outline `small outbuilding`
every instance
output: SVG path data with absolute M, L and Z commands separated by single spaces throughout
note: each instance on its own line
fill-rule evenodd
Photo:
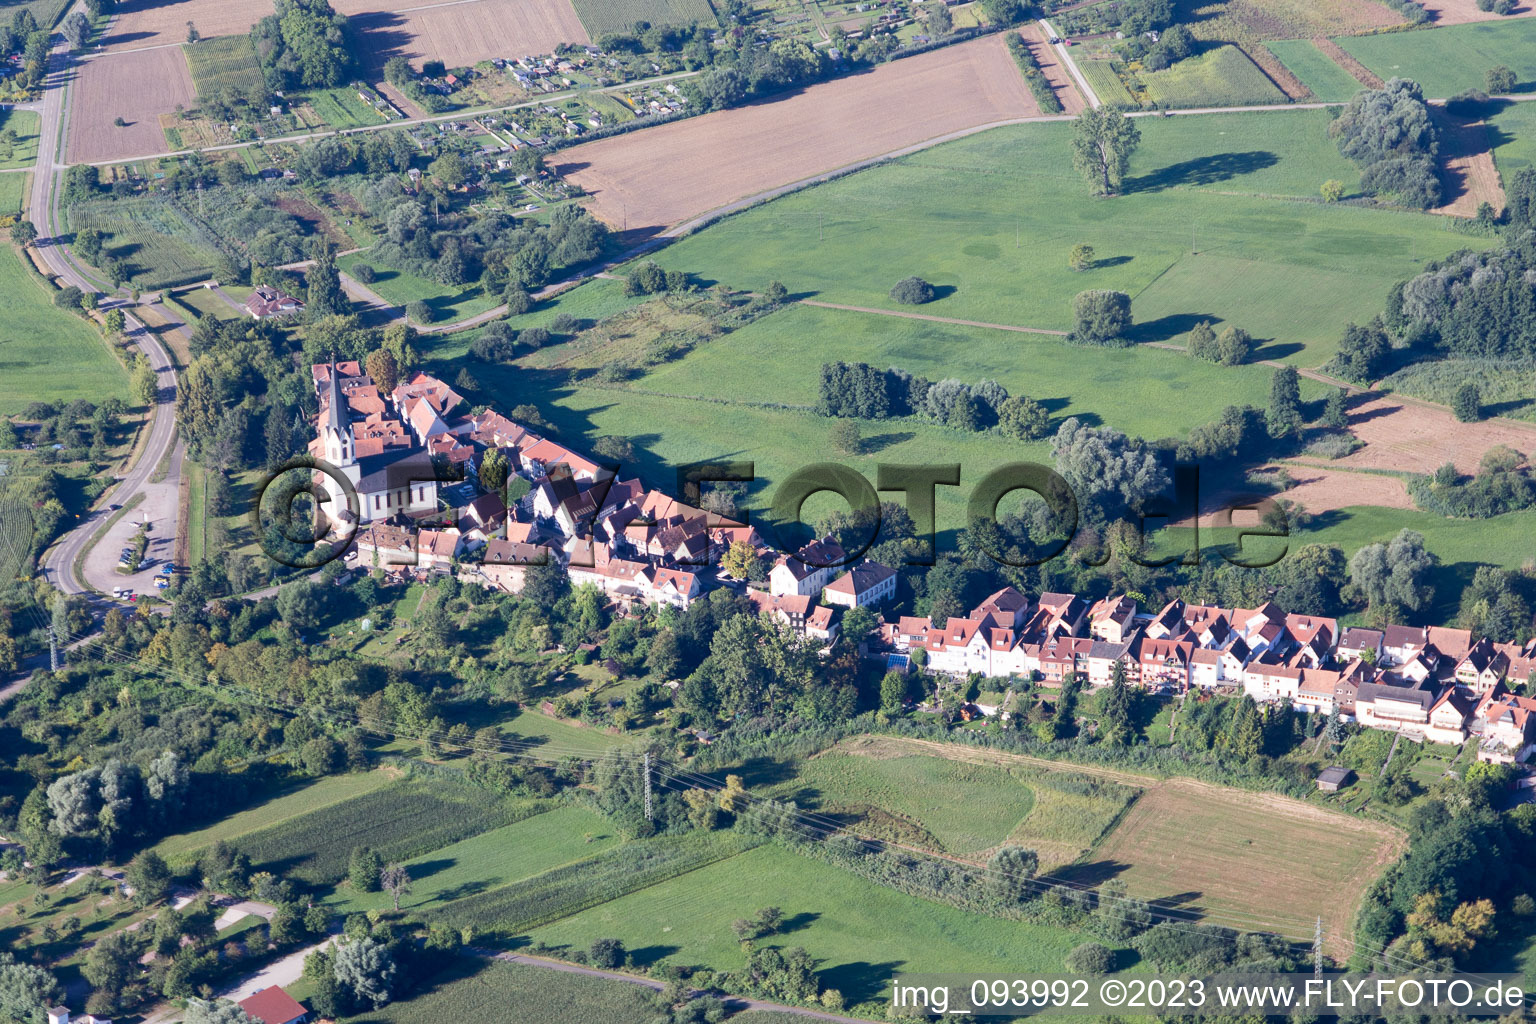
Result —
M 1347 784 L 1354 773 L 1346 767 L 1336 766 L 1331 766 L 1324 769 L 1317 777 L 1316 784 L 1319 790 L 1325 792 L 1336 792 Z

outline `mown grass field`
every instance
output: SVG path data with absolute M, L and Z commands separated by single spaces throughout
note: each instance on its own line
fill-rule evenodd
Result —
M 1423 31 L 1340 38 L 1336 40 L 1340 46 L 1381 78 L 1408 77 L 1420 83 L 1427 97 L 1445 98 L 1470 88 L 1486 89 L 1485 72 L 1496 65 L 1505 65 L 1514 71 L 1521 84 L 1516 88 L 1524 92 L 1536 87 L 1536 19 L 1517 19 L 1506 21 L 1458 25 Z
M 1536 166 L 1536 103 L 1516 103 L 1509 105 L 1494 115 L 1490 122 L 1493 127 L 1494 159 L 1497 169 L 1507 183 L 1516 172 L 1527 167 Z
M 863 835 L 890 831 L 892 838 L 959 855 L 975 854 L 998 846 L 1034 806 L 1034 792 L 1000 767 L 968 764 L 918 755 L 878 760 L 830 750 L 803 763 L 783 792 L 802 806 L 858 821 L 853 827 Z
M 402 911 L 412 912 L 511 883 L 571 862 L 592 857 L 620 843 L 612 823 L 586 807 L 566 807 L 552 810 L 435 850 L 405 862 L 412 876 L 411 892 L 401 900 Z M 386 893 L 359 893 L 345 886 L 337 891 L 332 907 L 341 914 L 390 909 L 393 901 Z
M 340 87 L 308 93 L 308 104 L 330 126 L 337 129 L 344 129 L 381 124 L 383 119 L 374 108 L 360 100 L 355 90 L 347 87 Z
M 735 919 L 748 918 L 765 905 L 781 907 L 787 925 L 779 935 L 758 942 L 781 946 L 804 946 L 816 960 L 823 984 L 840 990 L 850 1005 L 875 1001 L 887 992 L 891 975 L 899 971 L 952 971 L 961 963 L 967 971 L 1059 972 L 1062 956 L 1084 939 L 1074 933 L 979 915 L 910 897 L 774 844 L 754 849 L 533 931 L 531 937 L 549 945 L 585 949 L 598 937 L 620 937 L 642 963 L 658 960 L 723 968 L 742 967 L 745 955 L 730 926 Z
M 1317 100 L 1325 102 L 1345 102 L 1363 87 L 1358 81 L 1314 45 L 1310 38 L 1267 42 L 1265 45 L 1314 95 Z
M 96 403 L 115 395 L 131 405 L 126 372 L 91 325 L 77 316 L 52 306 L 53 290 L 28 270 L 12 245 L 0 245 L 0 415 L 17 415 L 30 403 L 41 400 L 59 402 L 83 399 Z M 25 175 L 0 175 L 0 209 L 14 209 L 18 202 Z
M 204 39 L 183 48 L 199 101 L 205 102 L 225 94 L 237 100 L 244 100 L 259 91 L 264 99 L 266 87 L 261 67 L 249 35 L 237 35 Z
M 621 734 L 611 734 L 600 728 L 583 727 L 531 710 L 522 710 L 511 716 L 503 716 L 496 724 L 509 738 L 519 742 L 530 742 L 551 752 L 549 756 L 562 756 L 566 753 L 597 754 L 628 742 L 632 739 Z
M 530 816 L 536 806 L 532 801 L 499 798 L 488 792 L 457 786 L 443 779 L 404 780 L 243 836 L 236 845 L 256 864 L 315 885 L 338 882 L 345 875 L 351 850 L 364 844 L 378 851 L 387 860 L 404 860 Z
M 8 145 L 0 142 L 0 169 L 13 169 L 31 167 L 37 160 L 40 128 L 40 116 L 34 111 L 10 110 L 0 113 L 0 130 L 15 133 L 15 142 Z
M 575 11 L 583 26 L 594 39 L 603 33 L 630 30 L 637 21 L 659 24 L 713 23 L 714 15 L 707 0 L 574 0 Z
M 394 778 L 385 770 L 325 777 L 227 817 L 200 830 L 169 836 L 159 842 L 153 849 L 176 866 L 190 863 L 200 851 L 220 840 L 233 843 L 248 835 L 283 823 L 293 818 L 321 810 L 329 806 L 372 793 L 391 785 Z
M 213 276 L 221 255 L 210 240 L 166 202 L 151 198 L 115 200 L 76 205 L 69 208 L 70 227 L 75 231 L 93 228 L 101 232 L 105 239 L 105 253 L 125 262 L 135 284 L 143 288 L 159 288 L 198 281 Z
M 1283 103 L 1286 97 L 1240 48 L 1226 45 L 1181 61 L 1163 71 L 1144 73 L 1139 76 L 1153 102 L 1168 107 L 1230 106 Z
M 657 258 L 666 266 L 753 290 L 779 279 L 794 293 L 851 305 L 894 308 L 888 289 L 912 273 L 934 282 L 942 294 L 920 312 L 1025 326 L 1067 329 L 1072 296 L 1083 289 L 1108 288 L 1139 296 L 1168 274 L 1188 279 L 1175 296 L 1181 309 L 1155 302 L 1156 324 L 1137 308 L 1142 340 L 1174 339 L 1200 317 L 1234 323 L 1284 348 L 1279 358 L 1308 367 L 1328 361 L 1347 322 L 1367 320 L 1383 308 L 1390 284 L 1416 272 L 1423 262 L 1463 247 L 1486 247 L 1490 241 L 1455 232 L 1443 217 L 1325 205 L 1313 200 L 1322 182 L 1335 177 L 1353 188 L 1359 176 L 1327 137 L 1327 111 L 1277 111 L 1141 120 L 1142 139 L 1121 198 L 1096 199 L 1071 164 L 1067 124 L 1036 124 L 997 129 L 803 191 L 738 215 L 669 247 Z M 1078 242 L 1094 246 L 1099 264 L 1081 274 L 1067 267 L 1067 255 Z M 1220 290 L 1201 286 L 1213 261 L 1231 261 L 1234 269 Z M 1321 301 L 1316 286 L 1324 276 L 1340 281 Z M 1186 269 L 1193 247 L 1202 265 Z
M 1306 940 L 1318 916 L 1323 917 L 1325 938 L 1336 955 L 1347 954 L 1355 910 L 1366 887 L 1404 849 L 1403 835 L 1379 823 L 1354 819 L 1280 796 L 1243 792 L 1177 778 L 1146 791 L 1077 873 L 1085 878 L 1107 875 L 1124 881 L 1131 894 L 1216 914 L 1240 915 L 1253 928 L 1270 928 L 1291 939 Z

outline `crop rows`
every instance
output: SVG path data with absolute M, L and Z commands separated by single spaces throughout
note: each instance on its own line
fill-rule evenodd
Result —
M 233 98 L 244 100 L 252 96 L 264 96 L 266 87 L 262 71 L 249 36 L 240 35 L 203 40 L 185 49 L 188 65 L 200 101 L 206 101 L 226 92 Z
M 404 860 L 529 816 L 540 808 L 535 802 L 492 798 L 487 792 L 436 782 L 403 781 L 372 793 L 301 816 L 243 838 L 237 845 L 256 864 L 315 885 L 338 882 L 345 874 L 352 849 L 369 845 L 389 861 Z
M 472 925 L 479 934 L 494 934 L 504 939 L 739 854 L 757 842 L 736 832 L 692 833 L 625 845 L 607 853 L 555 869 L 514 884 L 446 904 L 432 913 L 431 917 L 457 926 Z
M 78 231 L 92 227 L 103 234 L 106 254 L 124 262 L 132 279 L 142 288 L 160 288 L 204 280 L 212 275 L 219 262 L 221 245 L 218 239 L 192 222 L 167 200 L 146 199 L 124 199 L 73 206 L 70 211 L 71 228 Z

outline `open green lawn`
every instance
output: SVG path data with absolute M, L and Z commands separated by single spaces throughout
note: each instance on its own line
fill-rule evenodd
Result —
M 1485 72 L 1496 65 L 1505 65 L 1516 73 L 1520 92 L 1536 88 L 1536 19 L 1514 19 L 1443 27 L 1432 30 L 1337 38 L 1338 44 L 1381 78 L 1404 77 L 1419 81 L 1427 97 L 1444 98 L 1471 88 L 1486 89 Z
M 1140 120 L 1142 137 L 1121 198 L 1096 199 L 1070 164 L 1070 125 L 1051 123 L 1001 128 L 894 161 L 744 212 L 665 249 L 657 258 L 666 267 L 756 290 L 777 278 L 796 294 L 851 305 L 894 308 L 887 291 L 898 280 L 913 273 L 934 282 L 941 294 L 922 313 L 1053 329 L 1069 328 L 1072 295 L 1092 287 L 1122 290 L 1146 302 L 1134 309 L 1141 341 L 1177 338 L 1199 317 L 1237 324 L 1273 344 L 1272 355 L 1301 365 L 1316 366 L 1330 359 L 1346 322 L 1368 319 L 1383 308 L 1390 284 L 1415 273 L 1424 262 L 1463 247 L 1486 247 L 1490 241 L 1458 233 L 1443 218 L 1312 202 L 1322 182 L 1335 177 L 1353 188 L 1359 176 L 1327 137 L 1327 111 L 1277 111 Z M 1077 243 L 1093 245 L 1099 263 L 1086 273 L 1069 270 L 1066 257 Z M 1224 276 L 1219 289 L 1206 286 L 1213 267 Z
M 31 167 L 37 160 L 40 125 L 40 116 L 32 111 L 10 110 L 0 114 L 0 132 L 15 132 L 15 142 L 8 145 L 0 141 L 0 169 L 9 169 Z
M 1232 106 L 1283 103 L 1287 101 L 1285 95 L 1240 48 L 1229 44 L 1181 61 L 1162 71 L 1144 73 L 1139 76 L 1153 102 L 1166 107 Z
M 197 831 L 169 836 L 159 842 L 153 849 L 173 864 L 188 864 L 199 851 L 221 840 L 233 843 L 243 837 L 300 815 L 313 812 L 381 789 L 391 784 L 392 776 L 384 770 L 325 777 L 236 813 Z
M 1516 172 L 1527 167 L 1536 166 L 1536 102 L 1511 103 L 1492 117 L 1494 154 L 1495 164 L 1505 182 L 1510 182 Z
M 363 252 L 342 257 L 337 261 L 340 268 L 347 271 L 359 263 L 370 263 L 378 271 L 376 280 L 366 286 L 392 304 L 403 307 L 414 301 L 425 301 L 434 311 L 434 323 L 452 322 L 482 313 L 500 304 L 500 296 L 486 294 L 477 284 L 464 289 L 445 286 L 407 273 L 371 263 L 369 253 Z
M 566 807 L 553 810 L 427 853 L 405 863 L 412 876 L 411 892 L 400 901 L 404 912 L 461 898 L 592 856 L 616 845 L 620 840 L 610 822 L 586 807 Z M 346 914 L 391 908 L 391 898 L 385 893 L 358 893 L 347 887 L 338 890 L 332 904 L 337 912 Z
M 785 787 L 785 796 L 825 813 L 859 816 L 878 829 L 887 815 L 896 815 L 895 829 L 911 824 L 926 847 L 960 855 L 973 855 L 1000 845 L 1015 825 L 1022 821 L 1034 805 L 1034 792 L 1003 768 L 919 755 L 888 758 L 874 758 L 828 751 L 802 764 L 793 781 Z
M 1264 44 L 1314 95 L 1317 100 L 1327 102 L 1345 102 L 1363 87 L 1358 81 L 1328 56 L 1320 51 L 1309 38 L 1295 40 L 1271 41 Z
M 541 750 L 548 750 L 551 756 L 563 756 L 568 753 L 591 754 L 599 753 L 631 741 L 633 737 L 617 734 L 611 734 L 600 728 L 586 727 L 546 715 L 534 710 L 521 710 L 511 717 L 504 717 L 497 724 L 508 737 L 520 742 L 531 742 Z
M 509 326 L 519 331 L 529 327 L 548 327 L 555 317 L 563 313 L 573 318 L 578 329 L 585 329 L 600 321 L 648 300 L 650 296 L 625 296 L 623 281 L 606 278 L 592 278 L 545 301 L 537 304 L 529 312 L 506 318 Z M 438 336 L 422 336 L 417 345 L 436 359 L 452 359 L 463 356 L 475 334 L 465 332 Z M 552 345 L 548 352 L 555 351 Z
M 59 310 L 52 305 L 54 291 L 27 270 L 13 246 L 0 244 L 0 415 L 17 415 L 30 403 L 40 400 L 60 402 L 82 399 L 97 403 L 115 395 L 131 405 L 126 371 L 90 324 L 76 315 Z M 24 175 L 0 175 L 0 209 L 13 206 L 23 183 Z
M 736 918 L 750 918 L 760 907 L 777 906 L 784 912 L 785 931 L 758 944 L 805 947 L 816 960 L 823 984 L 840 990 L 850 1005 L 880 999 L 893 972 L 954 971 L 963 963 L 965 971 L 1058 972 L 1062 957 L 1084 938 L 1061 930 L 987 917 L 907 896 L 840 869 L 769 844 L 536 929 L 531 938 L 549 945 L 585 949 L 598 937 L 620 937 L 639 960 L 739 968 L 745 956 L 730 926 Z
M 327 124 L 336 129 L 345 129 L 379 124 L 384 120 L 372 106 L 360 100 L 357 91 L 347 86 L 329 89 L 317 90 L 308 94 L 308 103 Z
M 447 973 L 432 980 L 426 993 L 363 1015 L 368 1024 L 443 1024 L 447 1022 L 535 1021 L 541 1024 L 648 1024 L 658 1018 L 649 990 L 637 985 L 535 967 L 465 957 Z
M 581 446 L 606 433 L 630 437 L 638 453 L 631 470 L 656 487 L 674 488 L 676 466 L 703 459 L 752 459 L 760 488 L 748 499 L 755 522 L 766 519 L 772 485 L 797 469 L 834 457 L 828 442 L 830 423 L 814 412 L 819 365 L 831 356 L 902 368 L 937 379 L 952 375 L 970 383 L 988 378 L 1045 403 L 1055 422 L 1074 415 L 1150 438 L 1184 435 L 1192 426 L 1214 420 L 1228 403 L 1265 405 L 1273 370 L 1260 366 L 1224 369 L 1163 349 L 1090 350 L 1070 345 L 1058 337 L 955 326 L 797 305 L 702 345 L 676 363 L 666 364 L 627 386 L 571 385 L 563 372 L 477 363 L 473 371 L 496 408 L 534 401 L 565 443 Z M 873 479 L 876 463 L 962 463 L 962 488 L 938 488 L 940 530 L 962 526 L 968 488 L 998 466 L 1017 460 L 1049 461 L 1048 442 L 1014 442 L 999 434 L 966 432 L 913 418 L 862 422 L 863 454 L 841 459 Z M 1302 380 L 1304 398 L 1320 397 L 1323 386 Z M 506 727 L 522 733 L 523 721 L 540 717 L 529 713 Z

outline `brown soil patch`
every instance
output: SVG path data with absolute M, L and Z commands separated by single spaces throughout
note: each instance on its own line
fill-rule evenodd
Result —
M 1499 15 L 1490 11 L 1482 11 L 1477 8 L 1476 0 L 1422 0 L 1422 4 L 1430 13 L 1435 25 L 1451 25 L 1487 21 L 1496 21 L 1514 17 L 1530 17 L 1536 14 L 1536 4 L 1528 0 L 1518 5 L 1510 15 Z
M 870 72 L 812 86 L 790 98 L 713 113 L 564 150 L 555 156 L 559 171 L 593 195 L 592 211 L 608 223 L 651 234 L 737 200 L 950 133 L 995 122 L 1040 115 L 1039 109 L 1000 37 L 990 36 L 882 65 Z
M 268 0 L 124 0 L 118 4 L 118 15 L 102 45 L 110 51 L 185 43 L 188 35 L 188 21 L 192 22 L 204 38 L 247 33 L 262 18 L 273 13 L 273 4 Z
M 1288 462 L 1282 466 L 1295 482 L 1291 487 L 1275 496 L 1295 502 L 1312 514 L 1358 506 L 1372 506 L 1406 509 L 1414 508 L 1402 478 L 1380 474 L 1340 471 L 1312 463 Z
M 389 0 L 383 3 L 355 1 L 339 5 L 338 9 L 363 8 L 352 15 L 353 27 L 358 33 L 364 61 L 380 68 L 390 57 L 405 56 L 418 70 L 424 61 L 437 58 L 451 67 L 472 64 L 495 57 L 513 58 L 553 52 L 557 45 L 568 43 L 585 44 L 591 40 L 568 0 L 469 0 L 426 6 Z
M 1021 30 L 1021 34 L 1064 109 L 1064 113 L 1075 116 L 1083 110 L 1086 104 L 1068 69 L 1063 65 L 1055 48 L 1050 45 L 1038 23 L 1033 23 Z
M 158 117 L 179 105 L 195 105 L 195 90 L 181 47 L 171 47 L 103 55 L 84 62 L 74 86 L 68 130 L 68 162 L 75 163 L 127 159 L 166 151 L 168 147 Z M 123 128 L 113 124 L 119 116 L 127 123 Z
M 884 736 L 865 736 L 843 741 L 839 749 L 874 757 L 896 757 L 922 753 L 974 763 L 1023 766 L 1108 779 L 1143 791 L 1122 819 L 1084 860 L 1059 874 L 1078 885 L 1096 885 L 1112 878 L 1125 881 L 1130 894 L 1189 911 L 1194 918 L 1205 912 L 1216 922 L 1252 930 L 1270 929 L 1295 938 L 1310 937 L 1317 916 L 1322 916 L 1330 953 L 1346 957 L 1355 913 L 1369 883 L 1402 854 L 1406 845 L 1400 830 L 1277 794 L 1248 792 L 1181 777 L 1164 779 L 1100 767 L 1071 764 L 981 747 Z M 1287 892 L 1286 900 L 1275 901 L 1274 892 Z
M 1326 37 L 1316 37 L 1311 40 L 1317 49 L 1332 60 L 1363 85 L 1369 88 L 1378 89 L 1384 85 L 1383 80 L 1332 40 Z
M 1473 219 L 1480 203 L 1488 202 L 1496 213 L 1504 209 L 1505 196 L 1493 158 L 1488 127 L 1483 121 L 1462 122 L 1433 107 L 1440 128 L 1442 164 L 1441 176 L 1446 203 L 1432 212 Z
M 1366 445 L 1358 451 L 1335 462 L 1339 467 L 1381 469 L 1427 474 L 1449 461 L 1464 473 L 1474 473 L 1484 453 L 1497 446 L 1506 445 L 1528 455 L 1536 451 L 1536 427 L 1499 419 L 1467 424 L 1457 421 L 1446 408 L 1385 395 L 1368 399 L 1350 410 L 1350 431 Z
M 1245 51 L 1260 69 L 1292 100 L 1304 100 L 1313 98 L 1311 90 L 1303 83 L 1263 44 L 1255 44 Z

